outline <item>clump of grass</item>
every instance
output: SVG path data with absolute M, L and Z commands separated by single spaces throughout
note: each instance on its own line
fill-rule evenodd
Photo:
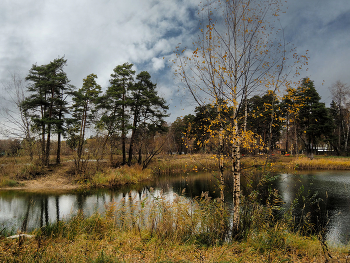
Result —
M 14 187 L 19 185 L 19 184 L 16 180 L 8 178 L 4 178 L 0 180 L 0 187 Z
M 18 179 L 22 179 L 26 180 L 35 178 L 45 173 L 44 170 L 44 168 L 39 164 L 35 162 L 34 163 L 26 164 L 21 167 L 20 171 L 16 174 L 16 178 Z
M 110 187 L 110 188 L 127 184 L 134 184 L 153 179 L 151 169 L 142 169 L 142 167 L 138 165 L 134 165 L 130 167 L 128 166 L 124 166 L 117 168 L 108 168 L 102 171 L 98 171 L 87 180 L 86 185 L 89 187 Z

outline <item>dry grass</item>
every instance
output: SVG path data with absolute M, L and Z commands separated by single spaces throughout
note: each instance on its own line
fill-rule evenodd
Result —
M 193 204 L 186 202 L 178 196 L 173 203 L 160 196 L 149 208 L 145 203 L 137 202 L 132 206 L 121 206 L 117 203 L 111 203 L 104 214 L 96 214 L 86 219 L 81 213 L 66 222 L 60 222 L 35 231 L 36 239 L 28 239 L 23 243 L 12 239 L 0 238 L 0 262 L 7 262 L 325 262 L 326 260 L 319 242 L 314 237 L 305 237 L 289 232 L 285 225 L 278 223 L 269 227 L 270 217 L 254 224 L 246 238 L 240 241 L 218 242 L 215 234 L 220 228 L 222 220 L 221 206 L 214 201 L 204 197 Z M 346 262 L 347 250 L 336 250 L 329 251 L 336 262 Z M 193 205 L 197 206 L 195 210 L 189 210 Z M 255 220 L 262 220 L 261 216 Z
M 70 185 L 74 184 L 77 186 L 97 188 L 98 187 L 114 187 L 127 184 L 135 184 L 154 179 L 155 176 L 164 175 L 175 175 L 193 172 L 206 171 L 215 171 L 219 168 L 217 160 L 214 155 L 194 154 L 190 155 L 165 155 L 156 157 L 150 165 L 148 169 L 142 170 L 140 166 L 136 165 L 130 167 L 126 166 L 118 168 L 110 168 L 108 162 L 98 162 L 90 161 L 86 163 L 86 169 L 83 174 L 75 174 L 74 169 L 74 162 L 65 158 L 60 166 L 42 167 L 37 160 L 31 163 L 27 157 L 4 157 L 0 158 L 0 187 L 20 187 L 25 188 L 24 184 L 28 181 L 37 179 L 43 177 L 51 177 L 53 181 L 56 174 L 70 181 Z M 318 169 L 331 170 L 346 170 L 350 169 L 350 159 L 345 157 L 341 158 L 334 157 L 318 156 L 312 160 L 305 157 L 282 156 L 276 155 L 266 161 L 266 156 L 246 156 L 242 157 L 242 167 L 244 171 L 255 171 L 276 172 L 297 170 L 313 170 Z M 226 168 L 231 168 L 231 162 L 230 158 L 226 158 L 224 164 Z
M 315 170 L 319 169 L 326 170 L 349 170 L 350 168 L 350 159 L 345 157 L 344 158 L 334 157 L 318 157 L 311 160 L 310 158 L 304 157 L 298 157 L 300 158 L 296 158 L 291 162 L 291 166 L 299 170 Z
M 125 166 L 117 168 L 108 168 L 101 171 L 97 172 L 93 175 L 92 175 L 88 181 L 84 183 L 84 186 L 89 187 L 97 188 L 110 187 L 114 187 L 123 185 L 128 184 L 135 184 L 152 179 L 152 173 L 150 169 L 142 169 L 142 167 L 138 165 L 130 166 Z
M 151 163 L 150 168 L 155 175 L 163 175 L 185 173 L 198 171 L 217 170 L 218 168 L 218 161 L 214 155 L 204 154 L 190 154 L 186 155 L 167 155 L 159 156 Z M 227 167 L 229 159 L 225 160 Z
M 97 239 L 82 235 L 76 237 L 73 241 L 63 238 L 50 238 L 41 240 L 37 240 L 34 244 L 31 240 L 26 241 L 19 249 L 18 242 L 11 240 L 4 240 L 0 241 L 3 249 L 0 253 L 0 259 L 4 262 L 169 262 L 269 262 L 326 262 L 320 250 L 313 248 L 317 246 L 317 242 L 311 239 L 297 237 L 294 242 L 307 245 L 299 248 L 298 244 L 294 247 L 292 241 L 288 250 L 275 250 L 267 251 L 262 253 L 248 242 L 244 242 L 240 243 L 236 242 L 229 244 L 207 247 L 194 244 L 189 244 L 167 240 L 161 240 L 157 238 L 148 238 L 137 233 L 128 232 L 120 233 L 112 232 L 111 235 Z M 334 262 L 346 262 L 345 255 L 333 253 Z

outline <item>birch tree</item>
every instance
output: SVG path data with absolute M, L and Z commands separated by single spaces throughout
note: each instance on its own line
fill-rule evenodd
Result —
M 283 31 L 276 27 L 282 1 L 276 0 L 234 0 L 230 1 L 205 1 L 199 14 L 202 18 L 201 23 L 201 31 L 192 50 L 177 47 L 176 73 L 180 78 L 197 103 L 201 106 L 207 103 L 218 104 L 218 119 L 220 123 L 221 112 L 230 109 L 231 119 L 231 125 L 219 128 L 218 134 L 220 144 L 223 136 L 229 136 L 232 149 L 231 153 L 232 163 L 234 213 L 233 218 L 234 229 L 238 229 L 240 220 L 239 213 L 241 191 L 240 187 L 241 157 L 240 150 L 242 135 L 242 130 L 238 123 L 238 110 L 250 94 L 270 89 L 276 92 L 282 84 L 286 86 L 286 79 L 290 71 L 286 71 L 287 53 L 293 52 L 293 49 L 287 50 L 287 46 L 284 40 Z M 228 107 L 220 107 L 220 102 L 225 103 Z M 299 58 L 294 54 L 294 58 Z

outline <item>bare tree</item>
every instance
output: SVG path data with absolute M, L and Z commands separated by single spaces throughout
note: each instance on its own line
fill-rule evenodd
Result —
M 29 116 L 27 111 L 23 108 L 22 104 L 26 97 L 25 89 L 25 79 L 17 73 L 12 73 L 10 81 L 2 84 L 4 90 L 9 98 L 1 98 L 7 102 L 2 104 L 4 105 L 0 110 L 3 120 L 0 131 L 3 136 L 22 139 L 25 145 L 29 152 L 30 160 L 33 161 L 34 152 L 33 148 L 35 140 L 34 134 L 32 131 L 32 122 Z
M 347 151 L 349 137 L 350 127 L 350 86 L 340 81 L 337 81 L 329 88 L 332 96 L 332 100 L 334 105 L 337 109 L 337 122 L 338 144 L 338 148 L 343 148 L 344 151 Z M 342 139 L 343 141 L 345 143 L 342 143 Z

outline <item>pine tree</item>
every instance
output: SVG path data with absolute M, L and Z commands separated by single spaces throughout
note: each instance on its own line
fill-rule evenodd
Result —
M 145 71 L 143 71 L 136 76 L 137 82 L 130 87 L 131 95 L 130 111 L 132 116 L 133 122 L 131 130 L 131 135 L 129 148 L 129 152 L 128 165 L 131 165 L 135 141 L 137 137 L 138 128 L 140 124 L 148 124 L 149 126 L 153 126 L 152 130 L 164 130 L 164 122 L 163 118 L 168 116 L 165 112 L 169 109 L 164 99 L 158 96 L 156 89 L 156 85 L 151 82 L 151 77 L 149 73 Z
M 296 95 L 298 99 L 298 103 L 300 107 L 297 117 L 298 129 L 298 135 L 303 141 L 305 145 L 308 155 L 312 156 L 315 148 L 318 142 L 320 142 L 323 136 L 326 140 L 330 138 L 333 128 L 333 123 L 325 106 L 325 104 L 320 102 L 320 97 L 314 86 L 314 83 L 308 78 L 303 78 L 301 85 L 297 89 Z
M 62 57 L 55 60 L 46 65 L 37 66 L 36 64 L 32 66 L 26 79 L 32 83 L 28 86 L 28 91 L 31 95 L 24 100 L 22 104 L 23 110 L 27 111 L 35 124 L 36 130 L 40 132 L 41 136 L 41 159 L 43 165 L 49 165 L 49 159 L 51 144 L 51 133 L 55 128 L 58 135 L 58 146 L 56 162 L 60 163 L 60 142 L 63 126 L 63 116 L 67 109 L 65 99 L 65 95 L 71 87 L 66 74 L 63 70 L 67 60 Z
M 114 68 L 113 72 L 109 81 L 111 85 L 108 88 L 104 96 L 101 98 L 99 107 L 104 110 L 104 112 L 101 120 L 108 132 L 108 136 L 111 141 L 111 149 L 115 145 L 115 141 L 114 137 L 119 130 L 121 132 L 122 150 L 122 165 L 126 164 L 126 136 L 128 128 L 128 123 L 130 118 L 127 112 L 127 108 L 130 103 L 130 99 L 128 93 L 129 88 L 134 84 L 134 77 L 133 77 L 135 73 L 132 69 L 133 64 L 125 63 L 122 65 L 120 65 Z M 111 159 L 112 157 L 112 149 L 111 150 Z
M 76 168 L 76 172 L 83 172 L 82 161 L 83 148 L 85 141 L 85 136 L 86 130 L 95 120 L 96 105 L 101 91 L 101 86 L 97 84 L 95 79 L 98 77 L 94 74 L 89 74 L 83 81 L 83 86 L 77 91 L 73 93 L 73 102 L 74 102 L 72 107 L 73 111 L 73 127 L 70 137 L 77 139 L 74 143 L 77 149 Z

